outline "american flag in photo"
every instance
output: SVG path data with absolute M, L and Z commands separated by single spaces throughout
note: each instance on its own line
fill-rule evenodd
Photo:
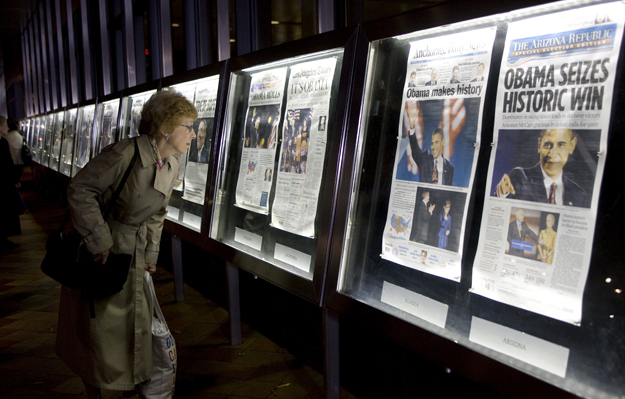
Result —
M 298 109 L 296 110 L 288 110 L 288 119 L 289 121 L 294 119 L 299 120 L 300 116 L 300 110 Z
M 466 110 L 463 98 L 458 98 L 456 99 L 445 99 L 441 118 L 440 127 L 443 131 L 446 145 L 444 147 L 444 152 L 443 156 L 448 159 L 450 159 L 453 153 L 454 142 L 464 126 L 466 119 Z

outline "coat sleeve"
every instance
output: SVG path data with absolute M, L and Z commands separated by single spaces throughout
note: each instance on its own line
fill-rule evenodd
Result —
M 127 147 L 127 143 L 121 143 L 103 152 L 89 162 L 70 182 L 68 188 L 68 202 L 74 227 L 80 234 L 89 252 L 93 254 L 104 252 L 113 246 L 113 242 L 109 227 L 103 219 L 101 203 L 104 193 L 109 189 L 112 193 L 116 187 L 115 182 L 119 180 L 125 169 L 129 165 L 132 155 L 122 154 L 122 150 Z
M 172 193 L 174 185 L 178 176 L 179 170 L 179 163 L 178 159 L 172 156 L 170 164 L 172 168 L 172 175 L 173 177 L 162 206 L 146 223 L 147 231 L 146 235 L 147 243 L 145 254 L 145 263 L 157 264 L 159 251 L 161 234 L 167 212 L 166 208 Z
M 146 236 L 147 240 L 147 244 L 145 252 L 145 263 L 156 264 L 158 259 L 160 239 L 165 217 L 167 212 L 166 209 L 167 200 L 164 206 L 154 215 L 147 221 L 147 232 Z M 171 193 L 170 193 L 167 198 L 168 200 Z

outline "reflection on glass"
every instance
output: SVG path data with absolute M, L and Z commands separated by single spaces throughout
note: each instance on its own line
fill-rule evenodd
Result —
M 64 112 L 62 111 L 54 114 L 54 126 L 49 167 L 57 172 L 59 168 L 61 150 L 62 136 L 63 132 L 64 118 Z
M 147 100 L 155 93 L 155 89 L 147 92 L 139 93 L 128 97 L 123 100 L 121 125 L 122 137 L 119 139 L 125 139 L 131 137 L 135 137 L 139 135 L 139 127 L 142 108 Z
M 95 104 L 81 108 L 79 112 L 78 129 L 75 139 L 76 143 L 75 148 L 74 160 L 72 172 L 72 176 L 74 176 L 86 165 L 90 158 L 91 138 L 95 108 Z
M 45 135 L 45 117 L 41 116 L 37 118 L 37 134 L 36 149 L 37 153 L 36 158 L 36 162 L 42 164 L 43 155 L 43 151 Z
M 49 166 L 50 159 L 51 145 L 53 132 L 54 120 L 54 114 L 49 114 L 45 116 L 45 123 L 46 123 L 44 144 L 44 148 L 42 156 L 42 164 L 48 166 Z
M 224 155 L 220 160 L 210 231 L 210 236 L 215 239 L 283 270 L 308 280 L 313 278 L 321 222 L 317 202 L 323 195 L 328 152 L 326 143 L 338 139 L 331 136 L 326 122 L 333 120 L 336 110 L 334 106 L 339 85 L 343 54 L 343 50 L 332 50 L 232 73 L 226 115 L 226 128 L 219 152 Z M 309 148 L 312 144 L 318 149 L 316 162 L 310 163 Z M 280 201 L 292 193 L 291 202 Z
M 92 139 L 93 145 L 93 156 L 98 154 L 109 145 L 115 142 L 117 131 L 117 121 L 118 117 L 120 100 L 117 99 L 100 104 L 96 112 L 96 116 L 94 120 L 94 125 Z
M 65 175 L 70 176 L 74 147 L 74 140 L 76 125 L 75 127 L 77 116 L 77 109 L 72 109 L 65 112 L 65 119 L 62 143 L 61 162 L 60 171 Z

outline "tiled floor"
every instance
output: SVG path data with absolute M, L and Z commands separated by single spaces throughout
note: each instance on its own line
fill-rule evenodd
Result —
M 179 366 L 176 382 L 176 398 L 230 399 L 243 398 L 320 398 L 324 396 L 323 379 L 321 374 L 266 337 L 243 324 L 243 344 L 229 346 L 227 323 L 228 312 L 185 284 L 185 301 L 175 303 L 173 276 L 161 268 L 153 277 L 163 312 L 176 340 Z M 17 249 L 0 254 L 0 398 L 87 398 L 82 383 L 54 354 L 60 285 L 41 273 L 39 266 L 44 254 L 44 243 L 49 233 L 59 225 L 65 211 L 57 202 L 45 198 L 33 190 L 25 190 L 23 194 L 31 213 L 21 216 L 22 235 L 10 238 L 21 246 Z M 105 391 L 103 396 L 107 398 L 116 397 L 118 393 Z M 343 391 L 342 398 L 355 398 L 353 394 Z

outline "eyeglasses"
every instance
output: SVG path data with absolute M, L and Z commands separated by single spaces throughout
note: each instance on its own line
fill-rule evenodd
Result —
M 183 126 L 187 128 L 189 132 L 190 133 L 191 133 L 193 129 L 193 125 L 186 125 L 182 124 L 179 126 Z

